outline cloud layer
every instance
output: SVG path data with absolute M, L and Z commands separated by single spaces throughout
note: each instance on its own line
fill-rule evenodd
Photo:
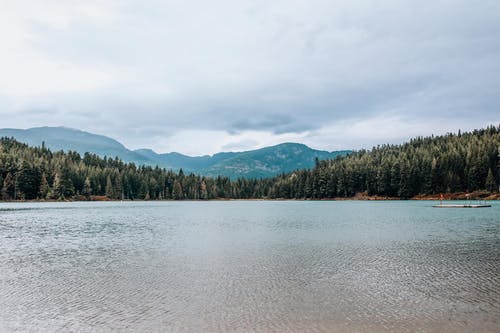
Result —
M 174 150 L 194 154 L 254 148 L 284 141 L 299 141 L 326 150 L 368 147 L 378 143 L 399 142 L 413 136 L 477 127 L 500 122 L 500 2 L 485 0 L 478 3 L 462 0 L 428 2 L 401 0 L 375 1 L 292 1 L 189 1 L 21 1 L 7 3 L 0 13 L 0 105 L 1 127 L 27 127 L 47 125 L 65 125 L 115 137 L 131 148 L 150 147 L 162 152 Z

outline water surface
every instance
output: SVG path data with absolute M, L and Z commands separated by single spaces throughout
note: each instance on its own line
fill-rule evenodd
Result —
M 433 209 L 430 202 L 373 202 L 351 201 L 326 202 L 278 201 L 230 201 L 226 202 L 132 202 L 0 204 L 0 331 L 103 332 L 113 331 L 148 332 L 235 332 L 375 332 L 379 331 L 408 332 L 499 332 L 500 326 L 500 204 L 484 209 Z

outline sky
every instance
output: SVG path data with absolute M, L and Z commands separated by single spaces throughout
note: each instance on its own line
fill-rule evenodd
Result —
M 0 128 L 27 128 L 39 126 L 66 126 L 113 137 L 131 149 L 151 148 L 158 152 L 175 151 L 191 155 L 211 154 L 221 151 L 241 151 L 286 142 L 301 142 L 318 149 L 333 150 L 370 148 L 377 144 L 400 143 L 419 135 L 442 134 L 500 124 L 500 0 L 438 0 L 427 1 L 399 0 L 227 0 L 198 1 L 124 0 L 53 1 L 49 0 L 0 0 Z

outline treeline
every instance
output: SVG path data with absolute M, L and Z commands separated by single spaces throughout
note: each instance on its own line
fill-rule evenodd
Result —
M 1 189 L 0 194 L 2 200 L 23 200 L 46 199 L 54 200 L 75 199 L 82 200 L 99 197 L 106 197 L 110 199 L 132 199 L 152 200 L 173 199 L 177 200 L 190 199 L 245 198 L 266 197 L 270 181 L 248 180 L 243 179 L 232 181 L 225 177 L 210 178 L 198 176 L 193 174 L 185 175 L 182 170 L 177 173 L 156 167 L 144 166 L 138 167 L 131 163 L 125 163 L 116 158 L 101 158 L 94 154 L 86 153 L 82 158 L 77 152 L 52 152 L 44 147 L 29 147 L 10 138 L 0 138 L 0 179 Z
M 491 127 L 467 133 L 449 134 L 444 136 L 417 138 L 403 145 L 385 145 L 376 147 L 369 151 L 361 151 L 329 161 L 318 161 L 313 170 L 301 170 L 268 179 L 245 179 L 231 180 L 226 177 L 213 178 L 156 168 L 125 163 L 116 158 L 102 158 L 87 152 L 83 157 L 75 152 L 52 152 L 45 147 L 29 147 L 10 138 L 0 138 L 0 195 L 2 200 L 31 200 L 42 199 L 59 200 L 70 199 L 87 200 L 92 198 L 160 200 L 165 199 L 183 200 L 188 199 L 200 200 L 232 198 L 237 199 L 262 198 L 315 199 L 352 196 L 361 191 L 373 195 L 407 198 L 420 194 L 482 190 L 497 191 L 499 182 L 500 127 Z
M 500 127 L 491 126 L 487 128 L 467 133 L 449 134 L 442 136 L 418 137 L 403 145 L 386 145 L 378 146 L 369 151 L 362 150 L 345 157 L 327 161 L 318 161 L 315 169 L 309 171 L 305 170 L 281 176 L 274 181 L 269 193 L 269 197 L 298 198 L 318 198 L 350 197 L 362 192 L 372 195 L 407 198 L 422 194 L 465 192 L 480 190 L 497 191 L 500 178 L 499 170 L 500 162 Z

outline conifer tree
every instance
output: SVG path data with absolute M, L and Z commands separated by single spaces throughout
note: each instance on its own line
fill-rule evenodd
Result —
M 204 180 L 201 182 L 200 189 L 200 199 L 204 200 L 208 199 L 208 195 L 207 186 Z
M 52 199 L 59 199 L 64 198 L 64 191 L 61 184 L 61 178 L 59 172 L 56 172 L 55 174 L 53 183 L 52 188 Z
M 488 191 L 492 192 L 492 191 L 496 190 L 496 182 L 493 175 L 493 173 L 491 167 L 488 171 L 488 172 L 485 183 L 485 187 Z
M 82 193 L 87 199 L 90 199 L 90 197 L 92 194 L 92 188 L 91 183 L 89 177 L 86 177 L 84 183 L 84 185 Z
M 45 199 L 48 198 L 49 193 L 50 189 L 48 181 L 45 173 L 42 173 L 39 190 L 38 194 L 39 198 Z
M 15 186 L 15 182 L 11 173 L 9 172 L 8 172 L 3 182 L 2 190 L 1 191 L 2 199 L 5 200 L 10 200 L 15 199 L 15 190 L 16 192 Z
M 175 180 L 173 185 L 172 192 L 172 198 L 175 200 L 180 200 L 184 199 L 183 189 L 182 188 L 181 183 L 177 180 Z
M 114 197 L 113 192 L 113 187 L 111 179 L 111 176 L 108 174 L 106 178 L 105 194 L 107 198 L 112 198 Z

